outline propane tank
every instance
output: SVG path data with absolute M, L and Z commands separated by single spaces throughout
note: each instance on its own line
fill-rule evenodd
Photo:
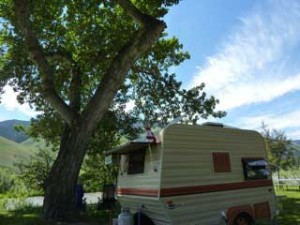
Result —
M 118 225 L 132 225 L 134 224 L 133 220 L 133 216 L 129 211 L 128 209 L 122 209 L 121 212 L 118 217 Z

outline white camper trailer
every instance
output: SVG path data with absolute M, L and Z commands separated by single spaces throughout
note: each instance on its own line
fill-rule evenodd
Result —
M 135 224 L 140 225 L 146 225 L 150 224 L 161 225 L 214 225 L 223 224 L 234 225 L 251 224 L 255 221 L 262 220 L 271 222 L 276 214 L 275 197 L 272 180 L 267 168 L 265 143 L 260 134 L 254 131 L 230 128 L 215 124 L 201 125 L 183 125 L 175 124 L 167 127 L 160 133 L 156 143 L 147 141 L 132 141 L 106 153 L 119 158 L 120 166 L 116 191 L 118 200 L 123 208 L 128 209 L 138 217 Z

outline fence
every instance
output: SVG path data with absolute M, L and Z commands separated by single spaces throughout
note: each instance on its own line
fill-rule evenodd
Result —
M 300 179 L 288 178 L 278 179 L 274 179 L 273 177 L 273 182 L 276 189 L 277 190 L 295 190 L 295 189 L 300 191 Z

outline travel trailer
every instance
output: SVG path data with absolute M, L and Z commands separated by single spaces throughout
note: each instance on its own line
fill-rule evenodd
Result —
M 264 139 L 258 132 L 227 127 L 220 124 L 209 123 L 201 125 L 186 125 L 174 124 L 167 127 L 160 132 L 159 136 L 142 141 L 132 141 L 105 153 L 119 162 L 119 168 L 118 183 L 116 189 L 117 199 L 120 203 L 122 208 L 129 209 L 131 213 L 135 214 L 135 225 L 146 225 L 150 224 L 161 225 L 217 225 L 221 224 L 236 225 L 248 225 L 261 220 L 272 223 L 276 213 L 276 202 L 271 175 L 268 170 L 266 150 Z

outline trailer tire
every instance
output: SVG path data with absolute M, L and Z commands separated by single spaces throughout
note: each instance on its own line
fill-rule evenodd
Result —
M 254 225 L 255 223 L 252 217 L 250 216 L 246 213 L 240 213 L 235 219 L 233 225 Z
M 149 217 L 142 213 L 135 213 L 134 216 L 134 225 L 151 225 L 155 225 L 151 219 Z M 140 224 L 139 223 L 140 220 Z

